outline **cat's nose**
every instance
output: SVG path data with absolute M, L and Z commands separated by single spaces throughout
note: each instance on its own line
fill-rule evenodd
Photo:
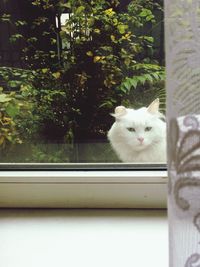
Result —
M 143 143 L 144 139 L 143 137 L 139 137 L 137 138 L 140 143 Z

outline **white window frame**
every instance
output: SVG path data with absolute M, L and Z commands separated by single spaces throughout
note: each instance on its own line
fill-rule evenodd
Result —
M 25 207 L 56 208 L 166 208 L 167 204 L 167 170 L 136 170 L 122 170 L 118 169 L 106 170 L 80 170 L 75 170 L 22 170 L 2 170 L 0 173 L 0 207 Z

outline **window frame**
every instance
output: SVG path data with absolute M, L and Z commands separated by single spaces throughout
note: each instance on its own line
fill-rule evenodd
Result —
M 15 169 L 6 170 L 1 167 L 0 178 L 0 208 L 6 207 L 45 208 L 166 208 L 167 204 L 167 170 L 163 168 L 153 169 L 141 169 L 137 168 L 131 170 L 127 169 L 104 169 L 100 170 L 94 169 L 78 169 L 67 170 L 57 169 L 29 170 L 24 168 L 23 170 Z

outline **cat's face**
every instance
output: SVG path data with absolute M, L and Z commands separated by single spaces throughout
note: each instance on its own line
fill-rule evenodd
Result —
M 140 151 L 160 141 L 161 138 L 163 138 L 163 134 L 165 123 L 159 119 L 159 116 L 155 114 L 158 110 L 158 106 L 149 108 L 143 108 L 136 110 L 130 109 L 126 109 L 123 107 L 118 107 L 118 110 L 116 112 L 116 119 L 115 126 L 117 130 L 118 137 L 121 139 L 135 151 Z

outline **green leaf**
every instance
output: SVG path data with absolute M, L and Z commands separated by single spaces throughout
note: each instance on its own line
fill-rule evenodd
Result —
M 145 76 L 139 76 L 137 77 L 140 82 L 144 85 L 146 81 L 146 80 Z
M 19 113 L 19 107 L 16 105 L 10 104 L 6 107 L 6 111 L 9 116 L 13 118 L 17 116 Z
M 12 87 L 10 88 L 15 88 L 20 86 L 21 84 L 21 82 L 20 81 L 12 80 L 8 82 L 8 86 Z
M 81 13 L 85 10 L 85 7 L 84 6 L 80 6 L 76 9 L 75 14 L 77 15 Z
M 4 14 L 0 17 L 0 21 L 5 22 L 10 22 L 11 20 L 11 15 L 9 14 Z
M 0 94 L 0 103 L 3 103 L 8 102 L 12 99 L 10 98 L 5 94 Z
M 160 78 L 158 74 L 158 73 L 155 72 L 151 74 L 154 78 L 156 80 L 160 80 Z
M 148 82 L 149 80 L 151 83 L 155 80 L 153 78 L 150 74 L 146 74 L 145 76 Z
M 128 91 L 129 91 L 132 85 L 129 78 L 127 78 L 123 84 Z
M 57 40 L 55 38 L 51 38 L 51 44 L 53 44 L 51 45 L 56 44 Z
M 113 105 L 112 101 L 107 101 L 103 103 L 98 107 L 100 108 L 104 107 L 108 108 L 112 108 L 113 106 Z
M 149 42 L 152 43 L 154 42 L 154 38 L 151 36 L 144 36 L 143 38 Z
M 32 38 L 28 38 L 27 41 L 27 42 L 32 43 L 37 42 L 38 39 L 35 37 L 30 37 Z
M 131 78 L 133 79 L 130 79 L 130 82 L 132 86 L 136 89 L 138 82 L 139 81 L 135 78 Z
M 154 16 L 152 15 L 150 15 L 146 17 L 146 21 L 150 21 L 154 19 Z
M 13 34 L 15 35 L 11 35 L 11 37 L 9 39 L 11 43 L 16 42 L 18 39 L 23 38 L 23 35 L 19 34 Z
M 15 24 L 18 28 L 18 26 L 23 26 L 28 24 L 26 23 L 28 22 L 19 20 L 15 22 Z
M 144 17 L 146 17 L 152 15 L 152 14 L 151 10 L 144 8 L 143 8 L 140 14 L 139 15 L 139 16 Z
M 66 8 L 71 8 L 71 3 L 69 2 L 67 3 L 60 3 L 60 6 Z
M 128 25 L 121 24 L 117 26 L 118 30 L 120 34 L 124 34 L 126 30 L 127 28 L 128 30 Z

